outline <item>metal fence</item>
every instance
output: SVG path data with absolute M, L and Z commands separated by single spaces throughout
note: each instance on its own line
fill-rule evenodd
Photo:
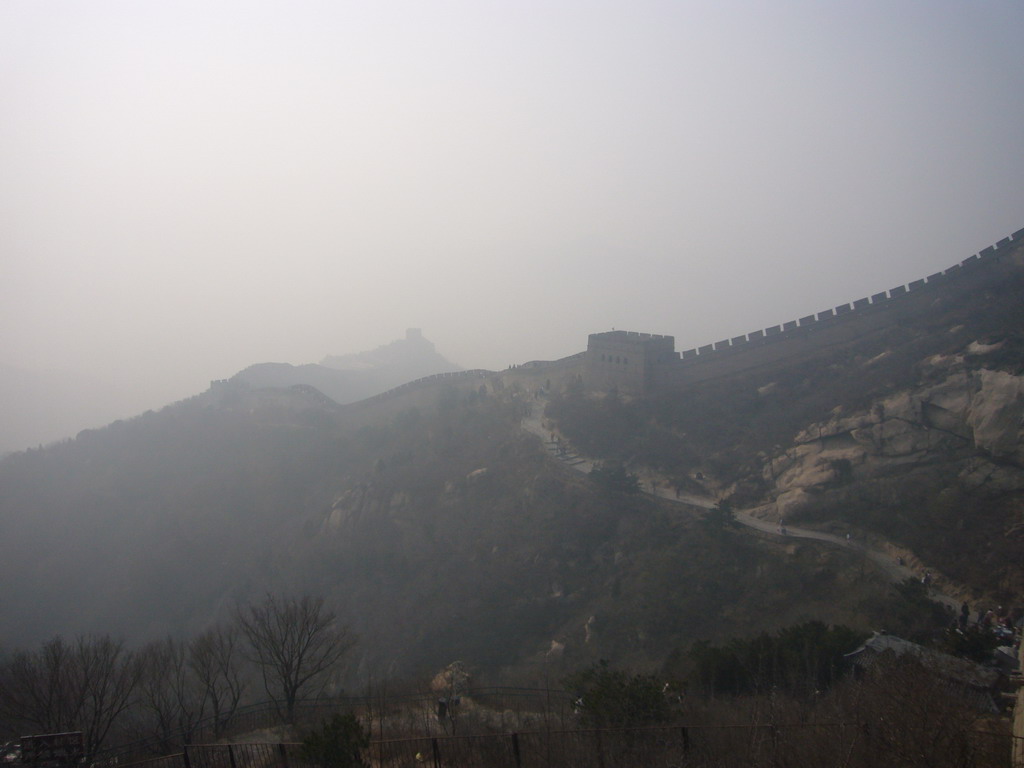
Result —
M 492 688 L 464 692 L 463 713 L 450 709 L 441 717 L 437 694 L 395 695 L 380 691 L 365 696 L 303 702 L 297 709 L 293 733 L 327 719 L 334 713 L 352 711 L 370 728 L 370 745 L 363 754 L 373 768 L 554 768 L 640 766 L 667 768 L 834 765 L 862 768 L 894 763 L 891 751 L 905 747 L 872 724 L 861 722 L 803 722 L 758 724 L 757 714 L 733 709 L 698 713 L 686 725 L 615 729 L 579 729 L 570 694 L 548 689 Z M 213 744 L 208 730 L 200 727 L 177 743 L 191 744 L 178 754 L 149 759 L 154 747 L 141 742 L 95 761 L 95 768 L 317 768 L 303 763 L 298 743 Z M 979 722 L 934 747 L 933 763 L 921 762 L 921 755 L 907 755 L 901 764 L 955 766 L 959 768 L 1002 768 L 1010 762 L 1012 736 L 999 731 L 983 731 Z M 248 732 L 282 723 L 275 709 L 263 705 L 238 711 L 230 724 L 232 733 Z
M 352 711 L 365 721 L 373 724 L 372 735 L 381 740 L 412 732 L 445 736 L 445 725 L 436 718 L 438 695 L 434 693 L 396 694 L 383 691 L 375 691 L 364 695 L 313 699 L 297 702 L 294 725 L 312 727 L 336 713 Z M 159 761 L 167 758 L 157 756 L 188 743 L 208 743 L 221 740 L 224 734 L 239 734 L 280 726 L 283 721 L 281 712 L 266 702 L 238 708 L 227 721 L 220 724 L 220 734 L 211 718 L 198 723 L 188 732 L 124 742 L 103 751 L 94 761 L 97 768 L 131 765 L 159 768 L 169 768 Z M 477 712 L 490 713 L 492 731 L 508 732 L 539 727 L 540 720 L 546 726 L 568 728 L 573 718 L 573 696 L 562 690 L 510 687 L 489 687 L 464 691 L 463 698 L 474 703 Z M 454 714 L 447 723 L 450 734 Z
M 364 756 L 373 768 L 633 768 L 640 766 L 652 768 L 747 768 L 758 765 L 786 766 L 843 765 L 858 768 L 885 764 L 888 757 L 862 725 L 839 723 L 810 723 L 787 725 L 686 726 L 522 732 L 498 734 L 409 738 L 372 741 Z M 189 745 L 178 759 L 177 768 L 317 768 L 302 761 L 298 744 Z M 1009 761 L 1011 737 L 1003 734 L 980 733 L 951 764 L 976 768 L 1002 768 Z M 157 768 L 175 768 L 170 762 Z

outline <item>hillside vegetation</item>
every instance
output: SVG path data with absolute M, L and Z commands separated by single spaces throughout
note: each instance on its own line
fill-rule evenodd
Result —
M 765 518 L 890 541 L 940 575 L 943 586 L 972 601 L 1006 602 L 1024 586 L 1020 544 L 1024 520 L 1022 279 L 1020 271 L 968 302 L 937 298 L 927 313 L 825 351 L 815 361 L 783 362 L 645 398 L 586 394 L 571 369 L 553 379 L 526 370 L 437 381 L 361 405 L 341 406 L 311 386 L 261 387 L 243 381 L 219 382 L 205 394 L 45 449 L 15 454 L 0 462 L 0 541 L 15 542 L 0 560 L 0 576 L 7 588 L 0 638 L 6 648 L 35 644 L 58 633 L 109 632 L 135 642 L 196 634 L 237 607 L 269 593 L 322 595 L 358 636 L 345 682 L 430 673 L 458 659 L 487 682 L 549 680 L 607 657 L 638 669 L 654 670 L 698 641 L 714 642 L 813 621 L 922 636 L 949 620 L 920 590 L 899 584 L 855 549 L 752 534 L 731 524 L 730 505 Z M 546 419 L 584 455 L 608 462 L 590 478 L 571 470 L 520 425 L 527 410 L 541 407 L 539 388 L 552 389 Z M 721 502 L 715 513 L 637 493 L 631 472 L 657 476 L 683 491 Z
M 429 401 L 380 418 L 353 415 L 309 390 L 238 390 L 230 397 L 204 396 L 87 434 L 57 447 L 17 454 L 0 463 L 0 537 L 25 544 L 0 561 L 0 575 L 11 588 L 0 628 L 7 647 L 34 643 L 55 633 L 112 632 L 140 642 L 172 634 L 195 634 L 240 603 L 257 599 L 266 591 L 323 594 L 359 636 L 348 679 L 429 672 L 459 658 L 485 679 L 536 679 L 606 657 L 653 668 L 680 645 L 813 618 L 870 626 L 892 611 L 892 602 L 910 605 L 911 623 L 928 613 L 846 553 L 756 540 L 719 520 L 635 494 L 612 494 L 552 461 L 537 440 L 520 429 L 521 393 L 492 384 L 478 389 L 439 388 Z

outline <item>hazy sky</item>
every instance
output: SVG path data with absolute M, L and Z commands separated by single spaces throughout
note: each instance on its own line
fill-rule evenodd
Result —
M 675 334 L 678 350 L 738 335 L 896 286 L 951 265 L 1024 225 L 1024 3 L 991 1 L 645 2 L 472 1 L 388 2 L 193 2 L 0 0 L 0 362 L 26 369 L 62 369 L 97 378 L 117 377 L 153 407 L 192 394 L 256 361 L 304 363 L 389 342 L 414 325 L 455 363 L 493 369 L 582 351 L 587 333 L 615 328 Z

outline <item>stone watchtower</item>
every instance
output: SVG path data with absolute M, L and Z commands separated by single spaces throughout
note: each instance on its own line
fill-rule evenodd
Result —
M 623 394 L 634 395 L 645 395 L 654 388 L 661 378 L 659 374 L 677 358 L 674 347 L 674 337 L 625 331 L 589 334 L 587 351 L 585 355 L 583 377 L 585 389 L 589 392 L 607 392 L 614 388 Z

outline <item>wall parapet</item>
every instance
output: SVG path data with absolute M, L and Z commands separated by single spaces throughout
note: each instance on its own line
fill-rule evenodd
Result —
M 524 369 L 541 370 L 553 368 L 559 368 L 582 361 L 585 356 L 585 351 L 556 360 L 550 361 L 533 360 L 519 365 L 516 367 Z
M 486 379 L 495 373 L 484 369 L 473 369 L 471 370 L 446 372 L 419 378 L 352 404 L 356 406 L 369 405 L 385 401 L 417 389 L 421 389 L 443 381 L 448 381 L 474 379 Z
M 610 331 L 591 334 L 589 335 L 607 341 L 628 341 L 632 342 L 641 341 L 649 341 L 670 339 L 674 340 L 674 336 L 631 331 L 617 330 Z
M 879 293 L 777 325 L 713 343 L 677 352 L 675 359 L 689 361 L 716 358 L 750 348 L 801 337 L 825 327 L 854 321 L 864 316 L 885 311 L 910 297 L 941 287 L 948 287 L 958 279 L 986 265 L 999 262 L 1005 253 L 1020 246 L 1024 240 L 1023 228 L 942 271 Z
M 351 404 L 353 406 L 371 405 L 387 401 L 413 391 L 427 388 L 441 382 L 449 381 L 484 380 L 501 374 L 497 372 L 485 369 L 470 369 L 470 370 L 446 372 L 419 378 L 405 383 L 381 393 Z M 515 369 L 527 372 L 536 372 L 581 365 L 586 352 L 581 352 L 552 361 L 542 361 L 538 360 L 516 365 Z

